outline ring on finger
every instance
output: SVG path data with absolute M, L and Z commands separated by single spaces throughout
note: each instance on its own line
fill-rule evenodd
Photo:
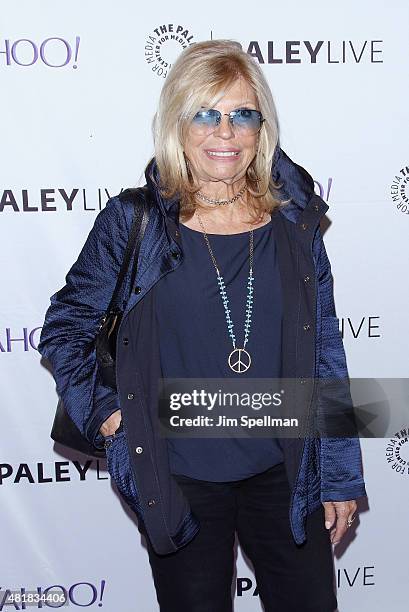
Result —
M 353 517 L 347 519 L 347 526 L 348 528 L 353 524 L 351 523 L 355 520 L 356 516 L 355 514 Z

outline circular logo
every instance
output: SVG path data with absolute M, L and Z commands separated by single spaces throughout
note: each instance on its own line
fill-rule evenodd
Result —
M 251 364 L 251 358 L 249 353 L 243 348 L 236 348 L 230 353 L 228 361 L 230 367 L 234 372 L 238 373 L 242 373 L 248 370 Z
M 395 204 L 397 209 L 404 214 L 409 214 L 409 166 L 404 166 L 394 178 L 391 185 L 390 191 L 392 200 Z
M 403 428 L 400 432 L 396 433 L 394 437 L 390 439 L 386 448 L 386 454 L 385 452 L 386 459 L 392 469 L 399 474 L 409 476 L 409 428 Z
M 148 35 L 145 41 L 145 60 L 150 66 L 152 71 L 158 76 L 165 79 L 173 63 L 182 50 L 193 44 L 193 40 L 194 36 L 189 29 L 182 24 L 177 24 L 169 23 L 157 27 Z

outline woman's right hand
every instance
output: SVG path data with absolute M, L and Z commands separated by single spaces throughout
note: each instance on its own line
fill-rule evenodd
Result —
M 109 435 L 113 435 L 118 428 L 121 422 L 121 410 L 119 409 L 113 413 L 104 421 L 99 430 L 101 434 L 105 437 Z

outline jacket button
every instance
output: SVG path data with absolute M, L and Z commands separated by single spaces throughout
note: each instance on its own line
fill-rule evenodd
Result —
M 175 230 L 175 237 L 179 237 L 180 234 L 178 230 Z
M 143 448 L 141 446 L 137 446 L 139 447 L 136 447 L 135 451 L 137 454 L 141 454 L 143 452 Z
M 308 224 L 306 223 L 302 223 L 301 226 L 302 229 L 305 230 L 308 228 Z
M 129 400 L 135 399 L 134 398 L 134 393 L 129 393 L 127 397 Z
M 307 275 L 305 276 L 304 277 L 304 282 L 309 282 L 310 278 L 310 277 L 311 276 Z
M 305 378 L 301 378 L 300 380 L 300 384 L 305 384 L 307 382 Z
M 150 506 L 150 507 L 155 505 L 156 504 L 156 500 L 154 499 L 152 499 L 148 501 L 148 506 Z
M 317 211 L 319 211 L 320 207 L 319 205 L 315 204 L 314 206 L 314 210 Z
M 311 326 L 309 325 L 311 324 L 306 323 L 308 324 L 304 324 L 303 328 L 305 331 L 309 330 Z
M 179 252 L 175 251 L 172 251 L 171 254 L 172 258 L 177 259 L 179 258 Z
M 123 343 L 126 347 L 129 343 L 129 339 L 127 338 L 123 338 Z
M 139 294 L 141 291 L 142 290 L 140 286 L 136 286 L 134 289 L 134 292 L 137 294 Z

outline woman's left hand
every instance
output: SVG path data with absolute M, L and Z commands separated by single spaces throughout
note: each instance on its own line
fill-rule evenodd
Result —
M 357 509 L 357 504 L 355 500 L 349 500 L 347 501 L 334 501 L 322 502 L 325 510 L 325 526 L 327 529 L 331 529 L 331 540 L 332 544 L 337 545 L 349 527 L 348 520 L 352 522 Z

